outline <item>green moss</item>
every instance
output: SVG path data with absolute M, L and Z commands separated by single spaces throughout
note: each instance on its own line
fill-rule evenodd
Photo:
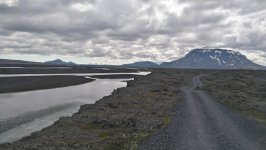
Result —
M 127 141 L 123 139 L 118 140 L 117 142 L 113 143 L 107 148 L 103 149 L 106 150 L 127 150 L 123 147 L 126 147 L 123 145 L 125 145 Z
M 133 150 L 137 149 L 139 142 L 144 140 L 148 138 L 149 137 L 149 133 L 147 132 L 138 132 L 140 133 L 136 133 L 130 138 L 129 138 L 124 146 L 124 150 Z
M 107 149 L 106 147 L 105 150 L 136 150 L 140 141 L 142 141 L 148 138 L 150 134 L 147 132 L 137 132 L 139 133 L 127 134 L 123 135 L 123 137 L 118 137 L 120 138 L 112 139 L 115 141 L 109 145 Z
M 265 87 L 266 83 L 260 80 L 261 77 L 265 77 L 265 72 L 259 74 L 255 72 L 247 74 L 243 74 L 240 72 L 230 72 L 224 73 L 215 74 L 215 78 L 208 80 L 210 78 L 205 78 L 202 80 L 206 86 L 205 88 L 212 96 L 217 98 L 220 101 L 230 108 L 234 110 L 239 111 L 249 116 L 259 122 L 266 125 L 266 118 L 264 108 L 265 110 L 265 106 L 260 104 L 261 102 L 265 102 L 265 98 L 266 96 L 265 91 Z
M 167 126 L 170 122 L 170 117 L 166 115 L 165 117 L 164 115 L 163 122 L 163 127 Z
M 152 104 L 148 103 L 142 103 L 144 104 L 140 105 L 140 109 L 141 108 L 145 110 L 149 110 L 154 106 Z
M 245 113 L 252 117 L 259 122 L 264 123 L 262 124 L 266 125 L 266 118 L 265 113 L 257 111 L 253 111 L 249 110 L 250 111 L 243 112 Z
M 98 128 L 99 127 L 95 124 L 93 123 L 84 123 L 80 125 L 81 130 L 82 129 L 89 130 L 94 130 Z
M 106 138 L 113 135 L 113 132 L 111 131 L 101 131 L 98 136 L 101 138 Z

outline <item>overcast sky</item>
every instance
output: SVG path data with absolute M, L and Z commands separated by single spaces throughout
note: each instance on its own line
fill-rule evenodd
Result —
M 148 60 L 157 62 L 170 61 L 181 57 L 194 48 L 208 47 L 216 47 L 229 48 L 238 50 L 257 63 L 266 65 L 266 0 L 0 0 L 0 58 L 6 58 L 42 61 L 58 58 L 68 61 L 74 61 L 78 63 L 109 64 L 119 64 L 143 60 Z

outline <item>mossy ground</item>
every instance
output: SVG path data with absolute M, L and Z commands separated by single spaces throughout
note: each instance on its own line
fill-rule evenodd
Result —
M 260 122 L 266 126 L 266 71 L 239 70 L 233 70 L 229 71 L 217 71 L 202 78 L 205 85 L 203 89 L 209 92 L 210 94 L 229 107 L 233 109 L 241 112 Z

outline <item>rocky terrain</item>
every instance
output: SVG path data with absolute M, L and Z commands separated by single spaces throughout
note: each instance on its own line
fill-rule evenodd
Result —
M 265 71 L 227 70 L 189 70 L 159 69 L 146 76 L 136 76 L 135 80 L 129 81 L 127 87 L 118 89 L 113 91 L 112 95 L 105 97 L 95 103 L 81 106 L 80 110 L 71 117 L 63 117 L 51 126 L 13 143 L 9 143 L 0 145 L 0 150 L 47 150 L 89 149 L 96 150 L 150 149 L 226 149 L 249 149 L 251 148 L 260 150 L 265 148 L 265 128 L 259 123 L 252 118 L 254 118 L 262 123 L 265 121 Z M 206 94 L 205 91 L 211 95 Z
M 266 125 L 266 71 L 239 70 L 234 70 L 229 71 L 223 70 L 225 71 L 216 71 L 206 76 L 202 79 L 205 85 L 203 89 L 207 91 L 218 100 L 224 104 L 235 110 L 242 112 L 263 123 Z
M 196 73 L 192 71 L 165 70 L 161 71 L 157 70 L 146 76 L 137 76 L 134 81 L 129 81 L 127 87 L 116 90 L 109 96 L 105 97 L 94 104 L 90 105 L 83 105 L 78 112 L 71 117 L 65 117 L 56 122 L 51 126 L 11 144 L 5 144 L 0 146 L 0 150 L 13 149 L 23 150 L 34 149 L 112 149 L 116 150 L 123 149 L 135 149 L 140 141 L 148 137 L 154 132 L 161 128 L 165 127 L 170 121 L 171 116 L 175 114 L 176 105 L 181 98 L 181 92 L 179 88 L 191 82 L 190 80 Z

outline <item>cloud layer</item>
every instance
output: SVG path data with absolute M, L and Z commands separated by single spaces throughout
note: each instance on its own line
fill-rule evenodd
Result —
M 128 1 L 122 0 L 40 0 L 0 0 L 0 56 L 8 55 L 37 54 L 41 56 L 57 55 L 62 56 L 70 56 L 97 60 L 97 63 L 109 63 L 130 62 L 140 60 L 167 61 L 179 58 L 193 48 L 206 46 L 231 48 L 239 50 L 258 63 L 266 65 L 266 22 L 266 1 L 262 0 L 226 0 L 222 1 L 218 0 L 166 0 L 162 1 L 152 0 L 132 0 Z

